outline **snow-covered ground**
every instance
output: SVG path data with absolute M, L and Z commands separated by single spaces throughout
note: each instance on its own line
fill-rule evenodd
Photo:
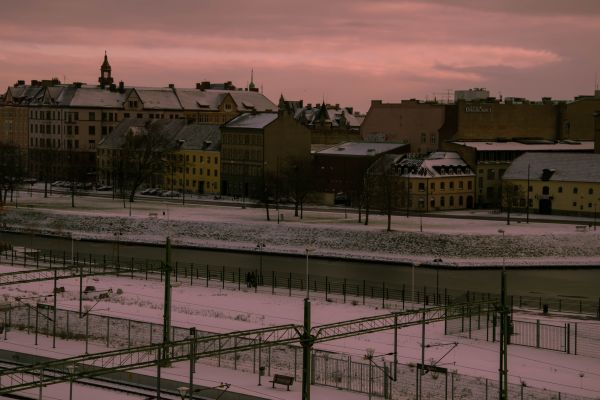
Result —
M 371 214 L 368 226 L 358 223 L 356 214 L 326 211 L 306 211 L 302 220 L 294 216 L 293 210 L 279 210 L 283 218 L 278 224 L 276 211 L 271 209 L 271 221 L 267 222 L 265 210 L 260 208 L 194 205 L 165 202 L 136 201 L 130 210 L 119 200 L 84 197 L 76 197 L 76 208 L 70 208 L 70 196 L 54 194 L 46 199 L 39 193 L 28 194 L 20 193 L 19 208 L 8 207 L 0 219 L 0 226 L 7 230 L 32 232 L 113 240 L 115 232 L 120 231 L 122 241 L 162 243 L 166 235 L 172 236 L 177 244 L 226 249 L 253 249 L 258 241 L 266 243 L 272 252 L 291 253 L 303 253 L 307 246 L 315 248 L 315 254 L 351 258 L 422 262 L 442 257 L 445 263 L 466 264 L 500 264 L 505 257 L 507 263 L 530 265 L 555 264 L 600 264 L 600 230 L 588 229 L 584 232 L 577 230 L 575 224 L 555 223 L 523 223 L 469 219 L 464 219 L 465 215 L 488 215 L 486 211 L 452 212 L 456 218 L 412 217 L 393 216 L 392 232 L 386 231 L 386 216 Z
M 530 265 L 583 263 L 600 265 L 600 230 L 577 231 L 575 224 L 554 223 L 511 223 L 460 218 L 466 213 L 453 213 L 457 219 L 393 216 L 392 232 L 386 232 L 386 216 L 370 215 L 370 225 L 358 224 L 356 214 L 325 211 L 306 211 L 302 220 L 294 216 L 292 210 L 279 210 L 283 218 L 278 224 L 275 210 L 271 212 L 272 221 L 266 222 L 265 209 L 176 204 L 167 202 L 136 201 L 130 210 L 119 200 L 77 197 L 75 209 L 70 208 L 70 196 L 54 194 L 46 199 L 39 194 L 20 193 L 18 209 L 10 205 L 0 217 L 0 227 L 9 231 L 30 232 L 112 240 L 116 231 L 122 232 L 121 241 L 163 243 L 167 234 L 178 244 L 227 249 L 253 249 L 258 241 L 266 243 L 272 252 L 301 254 L 310 245 L 318 255 L 354 258 L 420 262 L 442 257 L 445 263 L 468 264 L 500 264 L 505 257 L 507 263 Z M 205 331 L 222 332 L 290 323 L 302 323 L 302 301 L 300 296 L 289 297 L 195 286 L 191 288 L 184 285 L 173 289 L 173 324 L 184 327 L 193 325 Z M 600 359 L 509 345 L 509 373 L 511 382 L 588 396 L 600 396 Z M 161 323 L 162 288 L 159 282 L 133 281 L 125 278 L 103 277 L 98 281 L 90 278 L 87 283 L 103 288 L 121 288 L 125 292 L 96 307 L 100 313 Z M 497 379 L 498 344 L 444 336 L 441 324 L 427 326 L 427 343 L 436 344 L 458 341 L 459 345 L 444 360 L 443 365 L 460 373 Z M 300 387 L 296 384 L 291 394 L 281 391 L 273 392 L 269 386 L 256 387 L 256 376 L 203 365 L 197 383 L 207 385 L 215 382 L 232 380 L 237 390 L 278 399 L 298 399 Z M 389 353 L 393 344 L 391 331 L 330 342 L 320 348 L 362 357 L 370 348 L 377 354 Z M 385 312 L 372 307 L 334 303 L 315 298 L 313 302 L 313 325 L 379 314 Z M 400 361 L 406 364 L 420 360 L 420 327 L 402 329 L 399 343 Z M 0 292 L 7 298 L 51 292 L 50 283 L 3 287 Z M 64 281 L 67 291 L 59 300 L 59 307 L 77 309 L 78 281 Z M 3 348 L 31 349 L 32 338 L 20 332 L 10 332 Z M 83 353 L 83 343 L 60 342 L 56 358 Z M 313 398 L 342 399 L 361 398 L 365 396 L 316 387 L 327 392 Z M 444 346 L 427 347 L 426 360 L 437 360 L 448 348 Z M 166 374 L 188 376 L 183 365 Z M 51 356 L 49 348 L 35 350 Z M 562 317 L 554 317 L 560 324 L 569 321 Z
M 303 316 L 303 301 L 301 296 L 272 295 L 261 293 L 197 286 L 183 285 L 173 288 L 173 325 L 183 327 L 195 326 L 204 331 L 225 332 L 292 323 L 301 324 Z M 509 381 L 515 383 L 525 382 L 529 386 L 593 397 L 600 395 L 600 359 L 518 346 L 509 346 Z M 122 293 L 96 306 L 97 313 L 158 323 L 162 323 L 162 286 L 161 282 L 112 277 L 87 278 L 83 285 L 93 285 L 100 289 L 123 289 Z M 426 343 L 433 346 L 426 349 L 426 362 L 439 359 L 448 350 L 448 346 L 436 346 L 443 343 L 458 342 L 458 346 L 445 357 L 441 365 L 459 373 L 493 379 L 497 379 L 498 344 L 443 335 L 443 323 L 427 325 Z M 292 393 L 274 390 L 268 386 L 257 387 L 257 376 L 201 364 L 197 377 L 197 384 L 210 385 L 223 381 L 234 384 L 235 390 L 275 399 L 299 399 L 300 385 L 294 385 Z M 365 355 L 368 349 L 373 349 L 377 355 L 393 351 L 393 331 L 388 331 L 329 342 L 316 348 L 349 354 L 359 358 Z M 328 302 L 316 296 L 312 301 L 313 326 L 326 323 L 382 314 L 387 311 L 367 306 Z M 400 330 L 398 346 L 400 362 L 406 364 L 420 362 L 420 325 Z M 56 349 L 50 349 L 51 339 L 45 338 L 35 350 L 39 354 L 57 358 L 84 353 L 83 342 L 59 341 Z M 1 292 L 5 299 L 51 293 L 52 282 L 2 287 Z M 12 330 L 0 347 L 23 351 L 32 351 L 33 336 Z M 77 309 L 78 279 L 61 281 L 67 291 L 59 296 L 58 308 Z M 359 395 L 316 387 L 315 391 L 326 390 L 314 398 L 340 399 L 361 398 Z M 167 376 L 187 380 L 187 364 L 183 363 L 167 371 Z M 560 324 L 571 320 L 561 316 L 554 316 L 551 321 Z M 102 346 L 97 342 L 90 351 L 102 351 Z M 144 373 L 153 374 L 155 369 L 147 369 Z M 87 306 L 95 303 L 90 301 Z

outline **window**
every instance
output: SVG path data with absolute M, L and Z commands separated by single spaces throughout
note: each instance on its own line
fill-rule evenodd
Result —
M 124 118 L 130 118 L 130 113 L 124 113 Z
M 445 207 L 445 198 L 446 197 L 442 196 L 440 198 L 440 205 L 441 207 Z
M 93 126 L 89 126 L 88 129 L 89 136 L 90 135 L 95 135 L 96 131 L 95 128 L 97 127 Z
M 454 198 L 455 197 L 451 196 L 449 198 L 449 206 L 452 207 L 454 206 Z
M 491 169 L 488 169 L 487 172 L 487 179 L 490 180 L 495 180 L 495 170 Z
M 137 116 L 137 118 L 143 118 L 143 114 L 142 113 L 138 113 Z
M 578 193 L 578 189 L 579 188 L 575 187 L 573 189 L 573 194 L 577 194 Z
M 74 148 L 77 149 L 79 148 L 79 140 L 76 140 L 74 141 L 75 145 L 74 143 Z
M 89 140 L 89 149 L 93 149 L 91 150 L 95 149 L 95 140 Z
M 458 202 L 459 206 L 463 206 L 463 196 L 459 196 L 459 200 Z
M 91 121 L 94 121 L 95 119 L 95 112 L 89 112 L 89 118 L 87 118 Z
M 577 205 L 577 202 L 573 202 L 572 205 L 574 207 L 578 206 Z
M 418 185 L 418 189 L 420 192 L 424 192 L 425 190 L 425 183 L 421 182 Z
M 440 185 L 440 190 L 445 190 L 445 182 L 441 182 Z
M 593 188 L 589 188 L 588 190 L 588 194 L 591 195 L 592 195 L 594 191 L 593 192 Z
M 421 133 L 421 143 L 427 143 L 426 133 L 425 135 L 425 133 Z
M 549 195 L 549 187 L 547 186 L 543 186 L 542 190 L 542 194 L 545 195 Z
M 207 163 L 210 164 L 210 156 L 207 156 Z
M 76 135 L 80 134 L 79 133 L 79 126 L 75 126 L 74 129 L 75 136 Z
M 436 144 L 436 135 L 437 134 L 434 133 L 430 134 L 430 144 Z
M 214 176 L 217 177 L 218 175 L 218 170 L 215 169 L 214 172 Z
M 433 181 L 430 185 L 430 187 L 431 191 L 435 191 L 435 184 Z
M 210 176 L 210 169 L 207 168 L 207 176 Z
M 452 181 L 450 182 L 449 183 L 449 187 L 450 189 L 454 189 L 454 182 Z
M 218 158 L 216 155 L 214 158 L 214 163 L 217 164 L 218 164 Z

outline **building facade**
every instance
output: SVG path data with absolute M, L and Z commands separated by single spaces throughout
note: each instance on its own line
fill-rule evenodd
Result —
M 525 209 L 529 199 L 529 207 L 532 212 L 544 214 L 561 214 L 595 216 L 600 208 L 600 154 L 544 153 L 525 153 L 514 161 L 507 170 L 503 178 L 504 182 L 511 187 L 522 187 L 526 189 L 519 198 L 515 198 L 513 204 L 515 208 Z
M 240 115 L 221 127 L 222 139 L 221 156 L 222 160 L 222 175 L 221 192 L 225 195 L 260 198 L 264 195 L 267 182 L 282 176 L 284 170 L 294 163 L 304 163 L 310 159 L 310 131 L 287 112 L 272 113 L 247 113 Z

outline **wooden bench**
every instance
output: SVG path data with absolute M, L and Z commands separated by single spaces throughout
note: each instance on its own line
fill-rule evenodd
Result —
M 274 374 L 273 377 L 273 381 L 269 381 L 273 383 L 273 388 L 275 388 L 275 384 L 279 384 L 286 385 L 287 387 L 287 391 L 291 390 L 289 389 L 290 385 L 292 385 L 294 381 L 294 377 L 283 375 L 278 374 Z

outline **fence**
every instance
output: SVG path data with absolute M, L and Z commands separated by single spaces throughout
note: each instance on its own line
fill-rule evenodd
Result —
M 315 275 L 310 275 L 307 282 L 305 274 L 287 273 L 229 266 L 176 262 L 172 267 L 173 280 L 187 282 L 191 285 L 219 286 L 224 287 L 251 288 L 256 291 L 293 296 L 303 296 L 307 289 L 316 295 L 322 295 L 329 301 L 369 305 L 391 309 L 402 309 L 419 307 L 423 305 L 443 305 L 478 302 L 484 300 L 499 300 L 498 295 L 486 293 L 427 287 L 417 288 L 412 292 L 411 287 L 367 280 L 355 280 Z M 67 266 L 72 265 L 90 269 L 117 266 L 117 275 L 123 275 L 148 278 L 160 275 L 162 280 L 162 260 L 131 258 L 125 259 L 118 256 L 100 256 L 74 254 L 72 258 L 65 252 L 37 251 L 30 253 L 10 249 L 0 254 L 0 262 L 3 258 L 12 265 L 33 266 Z M 520 296 L 509 296 L 511 306 L 529 310 L 567 312 L 592 315 L 600 320 L 600 300 L 555 298 L 538 296 Z
M 0 318 L 6 327 L 11 326 L 35 335 L 35 344 L 39 335 L 51 335 L 55 328 L 58 337 L 68 340 L 78 340 L 87 342 L 91 341 L 113 347 L 123 348 L 162 342 L 162 325 L 152 323 L 92 314 L 81 317 L 77 311 L 57 309 L 54 321 L 54 307 L 42 304 L 35 306 L 22 305 L 0 312 Z M 412 397 L 416 393 L 418 369 L 413 364 L 406 365 L 398 364 L 395 375 L 391 362 L 354 359 L 348 355 L 315 350 L 313 354 L 311 383 L 363 393 L 385 398 Z M 302 348 L 293 345 L 281 346 L 266 346 L 252 350 L 229 353 L 201 359 L 203 364 L 256 373 L 263 366 L 268 377 L 278 373 L 293 375 L 298 381 L 302 374 Z M 498 399 L 497 381 L 459 374 L 452 370 L 445 373 L 429 372 L 421 377 L 421 391 L 423 399 Z M 547 400 L 586 400 L 586 398 L 531 387 L 527 385 L 509 384 L 509 399 Z M 171 327 L 172 340 L 185 339 L 189 334 L 189 328 Z M 199 337 L 214 333 L 199 331 Z M 243 339 L 237 339 L 239 345 L 244 345 Z M 56 328 L 52 325 L 56 320 Z
M 534 321 L 516 320 L 513 317 L 510 321 L 510 333 L 509 343 L 517 345 L 564 352 L 571 354 L 600 358 L 600 324 L 581 322 L 572 322 L 559 325 L 540 321 L 539 319 Z M 478 340 L 495 341 L 500 339 L 500 320 L 498 315 L 492 310 L 466 305 L 462 317 L 446 321 L 445 333 L 449 335 L 457 335 Z

